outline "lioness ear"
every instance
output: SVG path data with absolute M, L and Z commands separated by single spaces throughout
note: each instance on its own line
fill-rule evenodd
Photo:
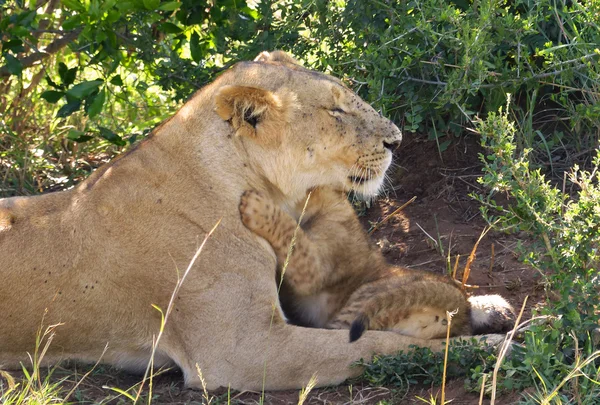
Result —
M 256 62 L 270 63 L 277 62 L 285 64 L 296 65 L 301 66 L 301 63 L 289 54 L 283 51 L 276 50 L 271 52 L 264 51 L 259 54 L 254 60 Z
M 264 89 L 242 86 L 227 85 L 220 88 L 215 97 L 215 110 L 222 119 L 229 121 L 236 131 L 236 135 L 251 137 L 259 141 L 271 143 L 279 141 L 284 127 L 289 121 L 288 117 L 293 97 L 287 93 L 279 95 Z

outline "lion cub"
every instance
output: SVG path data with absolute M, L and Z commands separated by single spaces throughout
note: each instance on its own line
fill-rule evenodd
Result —
M 482 296 L 469 298 L 451 278 L 423 271 L 413 270 L 389 265 L 378 250 L 372 246 L 345 194 L 329 188 L 318 188 L 312 192 L 299 228 L 296 224 L 304 207 L 304 201 L 299 202 L 297 206 L 284 209 L 261 193 L 247 190 L 241 198 L 240 211 L 242 220 L 246 227 L 269 242 L 277 257 L 282 286 L 280 298 L 284 311 L 292 323 L 305 326 L 341 329 L 350 328 L 350 342 L 358 339 L 366 329 L 393 331 L 405 335 L 426 339 L 445 337 L 447 330 L 446 311 L 455 312 L 451 324 L 451 336 L 501 332 L 511 328 L 514 322 L 514 310 L 501 296 Z M 282 271 L 295 233 L 295 245 L 283 275 Z

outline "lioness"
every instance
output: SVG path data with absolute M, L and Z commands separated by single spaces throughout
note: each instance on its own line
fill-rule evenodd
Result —
M 287 260 L 288 265 L 284 270 L 281 295 L 285 310 L 294 322 L 308 326 L 350 329 L 350 342 L 356 341 L 367 329 L 392 331 L 405 335 L 427 339 L 446 337 L 447 331 L 447 312 L 455 312 L 451 324 L 451 336 L 503 332 L 514 326 L 515 315 L 512 307 L 502 297 L 495 295 L 467 298 L 465 293 L 451 278 L 424 271 L 414 270 L 389 265 L 379 250 L 372 246 L 344 192 L 322 186 L 311 192 L 307 203 L 300 201 L 290 215 L 264 194 L 253 190 L 246 191 L 242 197 L 240 207 L 242 222 L 251 230 L 268 241 L 276 253 L 281 268 Z M 300 225 L 291 215 L 302 217 Z M 295 235 L 295 246 L 289 248 Z
M 226 386 L 240 390 L 262 388 L 279 389 L 303 387 L 316 372 L 319 385 L 337 384 L 361 372 L 350 364 L 377 353 L 392 353 L 415 344 L 441 350 L 441 341 L 426 341 L 392 333 L 368 331 L 356 344 L 347 343 L 347 331 L 303 328 L 287 324 L 281 312 L 275 279 L 276 258 L 269 244 L 246 228 L 240 220 L 238 206 L 243 190 L 256 189 L 282 206 L 295 206 L 311 188 L 320 186 L 347 187 L 371 196 L 378 191 L 391 160 L 391 148 L 402 139 L 399 130 L 335 78 L 299 67 L 286 53 L 262 54 L 257 61 L 239 63 L 201 90 L 139 146 L 96 171 L 72 190 L 33 197 L 0 199 L 0 364 L 10 368 L 29 360 L 26 352 L 34 349 L 36 332 L 43 321 L 44 326 L 60 324 L 45 359 L 48 363 L 68 358 L 96 362 L 108 344 L 101 361 L 132 370 L 142 370 L 149 360 L 153 338 L 158 332 L 162 316 L 151 305 L 166 309 L 178 277 L 178 269 L 185 269 L 204 237 L 221 217 L 222 221 L 181 288 L 159 344 L 153 365 L 176 365 L 182 369 L 187 387 L 202 387 L 196 366 L 202 370 L 208 389 Z M 361 180 L 363 173 L 369 171 L 371 177 Z

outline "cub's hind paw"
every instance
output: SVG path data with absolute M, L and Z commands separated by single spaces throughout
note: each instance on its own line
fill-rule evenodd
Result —
M 473 334 L 477 334 L 500 333 L 510 331 L 514 326 L 516 315 L 514 309 L 504 298 L 499 295 L 482 295 L 480 296 L 473 296 L 468 299 L 471 306 L 471 320 L 473 328 Z
M 246 227 L 253 231 L 258 231 L 266 227 L 269 223 L 269 219 L 274 208 L 274 204 L 263 194 L 254 190 L 247 190 L 242 195 L 239 207 L 242 221 Z

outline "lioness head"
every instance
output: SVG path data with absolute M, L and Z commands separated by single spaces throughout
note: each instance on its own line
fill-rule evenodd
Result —
M 284 52 L 277 51 L 270 53 L 264 52 L 253 62 L 239 63 L 219 82 L 223 84 L 215 93 L 215 112 L 229 124 L 234 138 L 240 142 L 242 154 L 252 148 L 249 160 L 254 168 L 260 171 L 261 175 L 287 195 L 291 196 L 317 186 L 330 186 L 353 190 L 367 196 L 376 195 L 383 183 L 384 175 L 392 160 L 392 150 L 401 140 L 401 132 L 392 122 L 383 117 L 336 78 L 303 68 L 290 56 Z

